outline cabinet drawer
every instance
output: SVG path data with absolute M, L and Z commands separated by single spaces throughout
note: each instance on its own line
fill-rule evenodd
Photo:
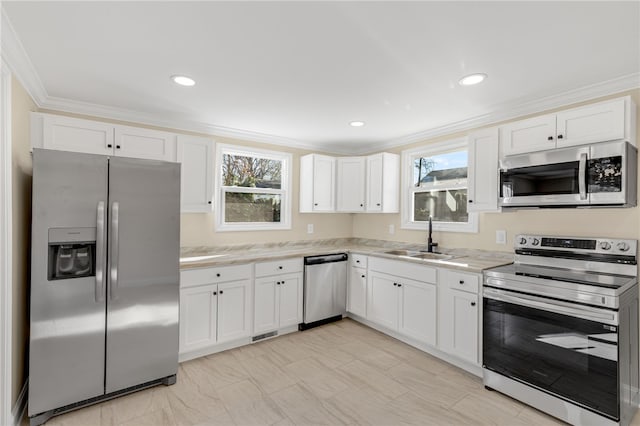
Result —
M 452 289 L 460 290 L 477 294 L 479 289 L 479 276 L 472 274 L 457 272 L 449 270 L 446 275 L 448 278 L 447 282 Z
M 182 288 L 205 284 L 210 284 L 247 279 L 251 278 L 251 264 L 245 264 L 243 265 L 237 265 L 225 266 L 197 269 L 184 270 L 180 272 L 180 282 Z
M 350 262 L 351 267 L 365 268 L 367 267 L 367 263 L 368 257 L 364 255 L 360 254 L 349 254 Z
M 275 261 L 256 263 L 256 277 L 261 277 L 273 275 L 293 273 L 303 271 L 303 258 L 294 258 L 292 259 L 284 259 Z
M 437 278 L 436 268 L 422 265 L 406 261 L 399 261 L 374 257 L 370 257 L 368 262 L 370 270 L 384 273 L 400 277 L 410 278 L 417 281 L 431 283 L 436 283 L 436 276 Z

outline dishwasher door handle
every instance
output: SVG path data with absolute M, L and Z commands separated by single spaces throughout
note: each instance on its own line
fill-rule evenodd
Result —
M 347 254 L 343 253 L 338 253 L 340 254 L 335 254 L 315 256 L 305 257 L 304 262 L 305 265 L 312 265 L 328 263 L 339 262 L 346 261 L 348 258 Z

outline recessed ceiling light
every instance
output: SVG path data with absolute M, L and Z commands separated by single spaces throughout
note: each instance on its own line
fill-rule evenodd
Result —
M 477 84 L 483 81 L 487 78 L 487 75 L 482 73 L 477 73 L 475 74 L 467 75 L 459 80 L 459 84 L 463 86 L 468 86 Z
M 366 124 L 362 121 L 353 121 L 348 124 L 353 127 L 361 127 L 365 125 Z
M 193 86 L 195 85 L 195 81 L 191 78 L 186 76 L 180 75 L 173 75 L 172 77 L 171 75 L 171 80 L 175 83 L 182 86 Z

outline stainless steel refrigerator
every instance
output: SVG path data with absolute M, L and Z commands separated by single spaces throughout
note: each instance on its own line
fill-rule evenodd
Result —
M 176 163 L 33 149 L 32 251 L 28 412 L 32 425 L 44 422 L 51 416 L 87 404 L 160 383 L 174 384 L 178 366 L 180 187 L 180 165 Z

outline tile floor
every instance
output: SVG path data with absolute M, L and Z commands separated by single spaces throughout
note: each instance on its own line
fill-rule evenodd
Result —
M 339 322 L 201 358 L 181 364 L 176 385 L 166 387 L 160 386 L 53 418 L 46 424 L 50 426 L 131 425 L 149 426 L 172 425 L 382 425 L 553 425 L 561 422 L 498 393 L 485 390 L 480 379 L 429 355 L 349 319 Z M 636 416 L 634 423 L 640 425 L 640 416 Z

